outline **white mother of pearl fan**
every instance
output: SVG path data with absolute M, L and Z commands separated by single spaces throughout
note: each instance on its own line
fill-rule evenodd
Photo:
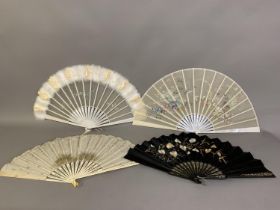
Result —
M 50 77 L 48 81 L 44 83 L 38 92 L 38 96 L 34 105 L 34 114 L 37 119 L 47 119 L 83 127 L 89 129 L 123 123 L 131 122 L 132 120 L 134 111 L 143 109 L 143 105 L 141 102 L 141 98 L 135 87 L 125 78 L 119 74 L 111 70 L 99 66 L 89 65 L 79 65 L 77 66 L 69 67 L 59 71 Z
M 126 154 L 129 148 L 134 146 L 131 142 L 122 139 L 118 137 L 102 135 L 82 135 L 80 136 L 76 136 L 63 138 L 59 138 L 41 145 L 37 146 L 30 150 L 15 158 L 9 163 L 3 166 L 0 171 L 0 176 L 39 180 L 58 182 L 71 183 L 75 188 L 78 184 L 77 179 L 106 172 L 136 165 L 138 164 L 123 158 Z
M 165 76 L 152 85 L 143 96 L 142 100 L 145 106 L 146 112 L 139 111 L 135 112 L 133 124 L 138 125 L 182 131 L 200 133 L 246 132 L 260 132 L 257 116 L 251 102 L 246 94 L 243 90 L 237 83 L 227 76 L 219 72 L 213 70 L 198 68 L 185 69 L 174 72 Z

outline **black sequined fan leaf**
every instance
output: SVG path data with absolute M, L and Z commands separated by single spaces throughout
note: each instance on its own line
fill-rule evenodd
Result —
M 191 133 L 190 134 L 182 133 L 178 135 L 173 134 L 169 136 L 163 136 L 146 141 L 139 145 L 136 145 L 134 149 L 130 149 L 125 158 L 165 171 L 173 175 L 189 179 L 197 183 L 201 183 L 201 179 L 220 179 L 238 177 L 274 177 L 274 174 L 265 168 L 261 160 L 254 159 L 251 153 L 245 152 L 239 147 L 234 147 L 228 142 L 223 142 L 216 138 L 212 139 L 207 136 L 201 136 Z

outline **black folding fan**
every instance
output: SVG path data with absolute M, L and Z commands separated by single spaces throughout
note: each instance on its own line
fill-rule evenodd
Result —
M 267 170 L 261 160 L 255 159 L 250 152 L 245 152 L 239 147 L 234 147 L 228 142 L 223 142 L 216 138 L 212 139 L 207 136 L 199 136 L 193 133 L 182 133 L 178 135 L 173 134 L 168 136 L 162 136 L 158 138 L 153 138 L 149 141 L 145 141 L 140 145 L 136 145 L 134 149 L 130 149 L 125 157 L 126 158 L 133 161 L 168 172 L 170 174 L 191 180 L 197 183 L 201 183 L 203 179 L 216 179 L 235 178 L 272 177 L 276 177 L 271 171 Z

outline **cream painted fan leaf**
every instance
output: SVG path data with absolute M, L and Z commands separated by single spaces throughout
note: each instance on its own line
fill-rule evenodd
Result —
M 140 96 L 134 86 L 125 78 L 116 72 L 102 67 L 91 65 L 80 65 L 63 69 L 51 76 L 47 82 L 45 82 L 38 92 L 38 96 L 34 105 L 34 113 L 37 119 L 46 119 L 74 125 L 84 127 L 88 129 L 96 128 L 115 124 L 132 122 L 133 112 L 137 110 L 143 109 Z
M 167 75 L 155 83 L 147 90 L 142 99 L 145 106 L 146 112 L 136 110 L 133 124 L 138 125 L 161 128 L 176 130 L 182 130 L 188 132 L 204 133 L 235 132 L 260 132 L 257 116 L 251 102 L 246 94 L 243 90 L 237 83 L 227 76 L 219 72 L 213 70 L 197 68 L 191 68 L 177 71 Z
M 81 136 L 76 136 L 56 139 L 34 148 L 13 159 L 10 163 L 4 165 L 0 171 L 0 176 L 14 177 L 19 178 L 41 180 L 47 181 L 71 183 L 75 188 L 78 184 L 76 180 L 85 177 L 136 165 L 136 163 L 123 158 L 129 148 L 133 147 L 134 145 L 128 141 L 114 136 L 98 135 L 83 135 Z

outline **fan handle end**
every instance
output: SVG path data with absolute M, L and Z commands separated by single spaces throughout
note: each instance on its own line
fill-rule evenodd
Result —
M 74 188 L 78 187 L 79 185 L 79 183 L 75 180 L 74 179 L 71 183 Z

